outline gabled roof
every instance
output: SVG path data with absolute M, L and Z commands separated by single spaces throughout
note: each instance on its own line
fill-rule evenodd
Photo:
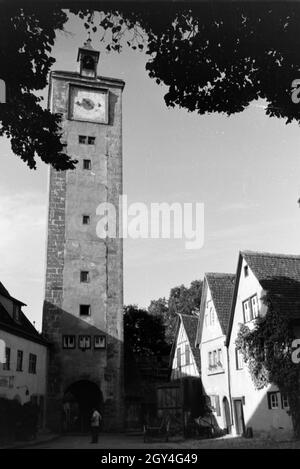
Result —
M 4 286 L 2 282 L 0 282 L 0 295 L 1 295 L 13 301 L 14 302 L 18 303 L 20 305 L 26 306 L 26 304 L 20 301 L 10 295 L 8 291 Z
M 18 322 L 13 319 L 0 301 L 0 330 L 2 329 L 15 335 L 20 336 L 29 340 L 47 345 L 48 343 L 42 336 L 35 328 L 28 319 L 22 311 L 20 311 L 20 318 Z M 0 284 L 0 293 L 4 296 L 24 306 L 24 304 L 15 299 L 10 296 L 8 292 L 5 288 L 1 282 Z
M 205 273 L 204 281 L 205 285 L 202 295 L 199 320 L 196 341 L 199 345 L 201 341 L 204 318 L 207 292 L 209 286 L 212 299 L 215 309 L 223 334 L 226 335 L 230 313 L 232 297 L 234 289 L 235 275 L 230 273 Z
M 236 283 L 234 291 L 228 327 L 226 343 L 229 344 L 231 332 L 241 270 L 243 258 L 257 279 L 263 289 L 275 300 L 277 305 L 282 305 L 286 310 L 290 317 L 300 319 L 300 256 L 296 255 L 291 255 L 249 251 L 240 251 L 237 269 L 236 279 Z
M 232 297 L 234 287 L 235 275 L 226 273 L 207 273 L 206 276 L 208 284 L 212 297 L 218 319 L 220 323 L 223 334 L 226 334 L 229 320 Z
M 198 316 L 194 315 L 180 314 L 178 314 L 178 319 L 175 337 L 172 348 L 170 358 L 170 362 L 172 363 L 174 355 L 176 348 L 177 339 L 181 323 L 186 333 L 186 334 L 194 360 L 198 370 L 199 374 L 201 373 L 201 367 L 199 350 L 197 348 L 195 344 L 196 342 L 197 326 L 198 320 Z

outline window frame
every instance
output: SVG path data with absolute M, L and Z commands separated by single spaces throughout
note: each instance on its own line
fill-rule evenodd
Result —
M 101 335 L 95 335 L 94 338 L 94 349 L 98 350 L 105 349 L 106 349 L 106 336 L 103 334 L 99 334 Z M 97 339 L 100 339 L 101 337 L 104 343 L 104 345 L 102 346 L 96 345 L 96 344 Z
M 90 215 L 82 215 L 82 224 L 85 225 L 90 225 Z M 86 223 L 85 221 L 86 219 Z
M 91 349 L 91 336 L 86 334 L 80 334 L 78 337 L 78 348 L 82 350 L 86 350 Z M 84 338 L 85 342 L 88 338 L 88 345 L 85 344 L 84 348 L 81 344 L 81 342 Z
M 23 371 L 23 368 L 24 354 L 23 350 L 17 350 L 17 358 L 16 367 L 16 371 L 21 372 Z
M 83 170 L 91 170 L 91 159 L 83 159 Z
M 36 374 L 37 372 L 37 355 L 32 353 L 29 353 L 28 371 L 28 373 L 32 374 Z
M 89 271 L 81 270 L 80 273 L 80 283 L 90 283 L 90 275 Z
M 91 305 L 89 304 L 80 304 L 79 307 L 79 316 L 82 317 L 86 317 L 91 316 Z M 81 312 L 83 308 L 88 308 L 88 314 L 83 313 Z
M 64 334 L 62 337 L 62 343 L 63 349 L 75 349 L 76 347 L 76 336 L 73 334 Z M 66 344 L 65 342 L 67 338 L 73 338 L 73 345 L 71 346 L 68 344 L 70 343 Z
M 11 348 L 9 347 L 5 347 L 5 356 L 6 360 L 4 364 L 3 362 L 3 369 L 4 371 L 8 371 L 10 370 L 11 358 Z

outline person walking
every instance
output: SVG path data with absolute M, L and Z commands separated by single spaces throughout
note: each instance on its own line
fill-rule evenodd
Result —
M 92 411 L 91 422 L 91 427 L 92 439 L 91 443 L 96 443 L 98 442 L 98 438 L 100 426 L 100 423 L 102 419 L 102 417 L 99 411 L 95 408 L 94 407 Z

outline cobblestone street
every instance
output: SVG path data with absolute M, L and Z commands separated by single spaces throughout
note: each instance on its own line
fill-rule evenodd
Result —
M 227 437 L 205 440 L 186 440 L 175 438 L 168 442 L 154 441 L 144 444 L 142 436 L 131 436 L 120 434 L 101 434 L 98 444 L 91 444 L 89 435 L 69 436 L 60 437 L 54 440 L 31 447 L 31 449 L 123 449 L 217 449 L 286 449 L 291 448 L 296 449 L 300 449 L 300 441 L 276 441 L 269 439 L 251 439 Z

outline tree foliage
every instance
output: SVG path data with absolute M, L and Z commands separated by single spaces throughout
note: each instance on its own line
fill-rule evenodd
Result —
M 36 93 L 44 88 L 47 84 L 48 73 L 55 60 L 50 54 L 55 38 L 55 30 L 62 30 L 67 18 L 66 13 L 52 5 L 45 5 L 41 8 L 33 7 L 10 7 L 2 4 L 0 11 L 1 18 L 0 39 L 0 60 L 1 66 L 0 75 L 7 85 L 7 98 L 6 103 L 0 105 L 0 135 L 10 137 L 12 151 L 32 168 L 36 167 L 36 154 L 46 163 L 50 163 L 57 169 L 74 168 L 75 162 L 64 152 L 64 148 L 60 140 L 61 135 L 60 120 L 59 115 L 52 115 L 49 110 L 41 108 L 41 99 Z
M 176 328 L 176 321 L 179 313 L 184 314 L 190 314 L 199 312 L 202 292 L 202 280 L 194 280 L 188 288 L 183 285 L 178 286 L 171 289 L 168 300 L 165 298 L 160 298 L 157 300 L 152 300 L 148 308 L 148 312 L 153 315 L 161 317 L 165 326 L 166 341 L 170 344 L 173 342 Z
M 167 106 L 176 106 L 202 114 L 216 112 L 229 115 L 242 111 L 254 100 L 260 98 L 266 100 L 266 115 L 284 118 L 286 122 L 299 121 L 300 109 L 291 99 L 291 84 L 299 77 L 300 59 L 300 38 L 298 32 L 300 20 L 300 5 L 292 2 L 230 3 L 206 2 L 196 3 L 176 2 L 163 4 L 158 8 L 151 8 L 144 4 L 107 2 L 87 8 L 85 3 L 77 4 L 70 10 L 81 18 L 86 28 L 95 33 L 95 45 L 99 41 L 107 50 L 120 52 L 125 45 L 138 50 L 144 50 L 148 57 L 146 68 L 150 77 L 168 87 L 164 98 Z M 35 6 L 1 6 L 0 50 L 1 66 L 0 76 L 6 81 L 9 92 L 7 104 L 0 107 L 0 134 L 10 138 L 13 152 L 20 157 L 32 168 L 36 167 L 35 156 L 59 169 L 75 168 L 75 162 L 71 156 L 66 155 L 60 141 L 60 119 L 41 107 L 40 100 L 35 93 L 47 86 L 47 75 L 55 60 L 51 55 L 56 32 L 63 29 L 67 19 L 66 12 L 56 5 L 48 4 L 39 9 Z
M 292 343 L 295 337 L 294 323 L 287 304 L 281 299 L 278 301 L 268 293 L 264 299 L 267 306 L 267 311 L 264 317 L 259 317 L 256 321 L 255 327 L 251 330 L 246 325 L 241 325 L 236 342 L 236 346 L 242 353 L 244 361 L 247 365 L 256 389 L 261 389 L 272 383 L 276 384 L 282 393 L 286 394 L 288 398 L 295 434 L 300 437 L 300 369 L 299 364 L 294 363 L 292 359 L 293 348 Z
M 161 317 L 150 315 L 148 312 L 133 305 L 124 306 L 124 339 L 126 346 L 133 354 L 145 356 L 160 356 L 168 353 L 169 348 L 165 340 L 165 329 Z

